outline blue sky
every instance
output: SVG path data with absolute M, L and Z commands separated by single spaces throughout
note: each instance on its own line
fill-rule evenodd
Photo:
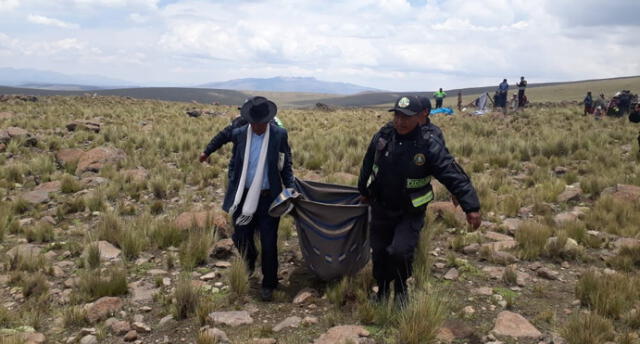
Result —
M 640 2 L 629 0 L 594 1 L 544 0 L 535 1 L 519 0 L 409 0 L 297 1 L 271 0 L 236 1 L 174 0 L 0 0 L 0 67 L 43 69 L 71 74 L 97 74 L 130 81 L 142 85 L 191 85 L 245 77 L 310 76 L 325 80 L 349 82 L 390 90 L 428 90 L 496 84 L 504 78 L 514 81 L 523 74 L 532 82 L 588 79 L 640 74 Z

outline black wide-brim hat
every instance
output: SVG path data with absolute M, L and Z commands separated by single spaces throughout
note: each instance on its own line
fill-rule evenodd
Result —
M 258 96 L 247 99 L 240 109 L 240 113 L 242 117 L 250 123 L 268 123 L 276 116 L 277 112 L 277 108 L 276 104 L 264 97 Z

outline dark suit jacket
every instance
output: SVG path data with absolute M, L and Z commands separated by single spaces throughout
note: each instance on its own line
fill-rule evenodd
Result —
M 266 161 L 268 165 L 268 174 L 270 189 L 270 195 L 273 200 L 279 195 L 283 188 L 294 188 L 294 180 L 292 168 L 291 153 L 288 141 L 288 133 L 285 129 L 270 122 L 270 136 Z M 225 130 L 216 136 L 215 144 L 207 148 L 207 152 L 216 150 L 224 144 L 228 142 L 233 142 L 233 147 L 232 156 L 229 164 L 228 185 L 222 208 L 228 212 L 233 204 L 237 188 L 241 177 L 247 133 L 250 129 L 250 125 L 245 125 L 229 130 Z

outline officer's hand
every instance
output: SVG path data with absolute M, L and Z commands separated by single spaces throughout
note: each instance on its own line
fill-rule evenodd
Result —
M 199 158 L 199 162 L 201 162 L 201 163 L 207 160 L 208 157 L 204 152 L 200 154 Z
M 466 214 L 467 221 L 473 230 L 475 230 L 479 228 L 481 224 L 481 216 L 479 212 L 471 212 Z
M 369 204 L 369 200 L 368 197 L 361 195 L 359 197 L 359 202 L 362 204 Z

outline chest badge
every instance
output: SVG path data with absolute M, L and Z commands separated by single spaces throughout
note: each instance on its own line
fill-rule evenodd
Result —
M 415 155 L 413 159 L 415 164 L 418 166 L 423 166 L 426 160 L 425 155 L 421 153 L 419 153 Z

